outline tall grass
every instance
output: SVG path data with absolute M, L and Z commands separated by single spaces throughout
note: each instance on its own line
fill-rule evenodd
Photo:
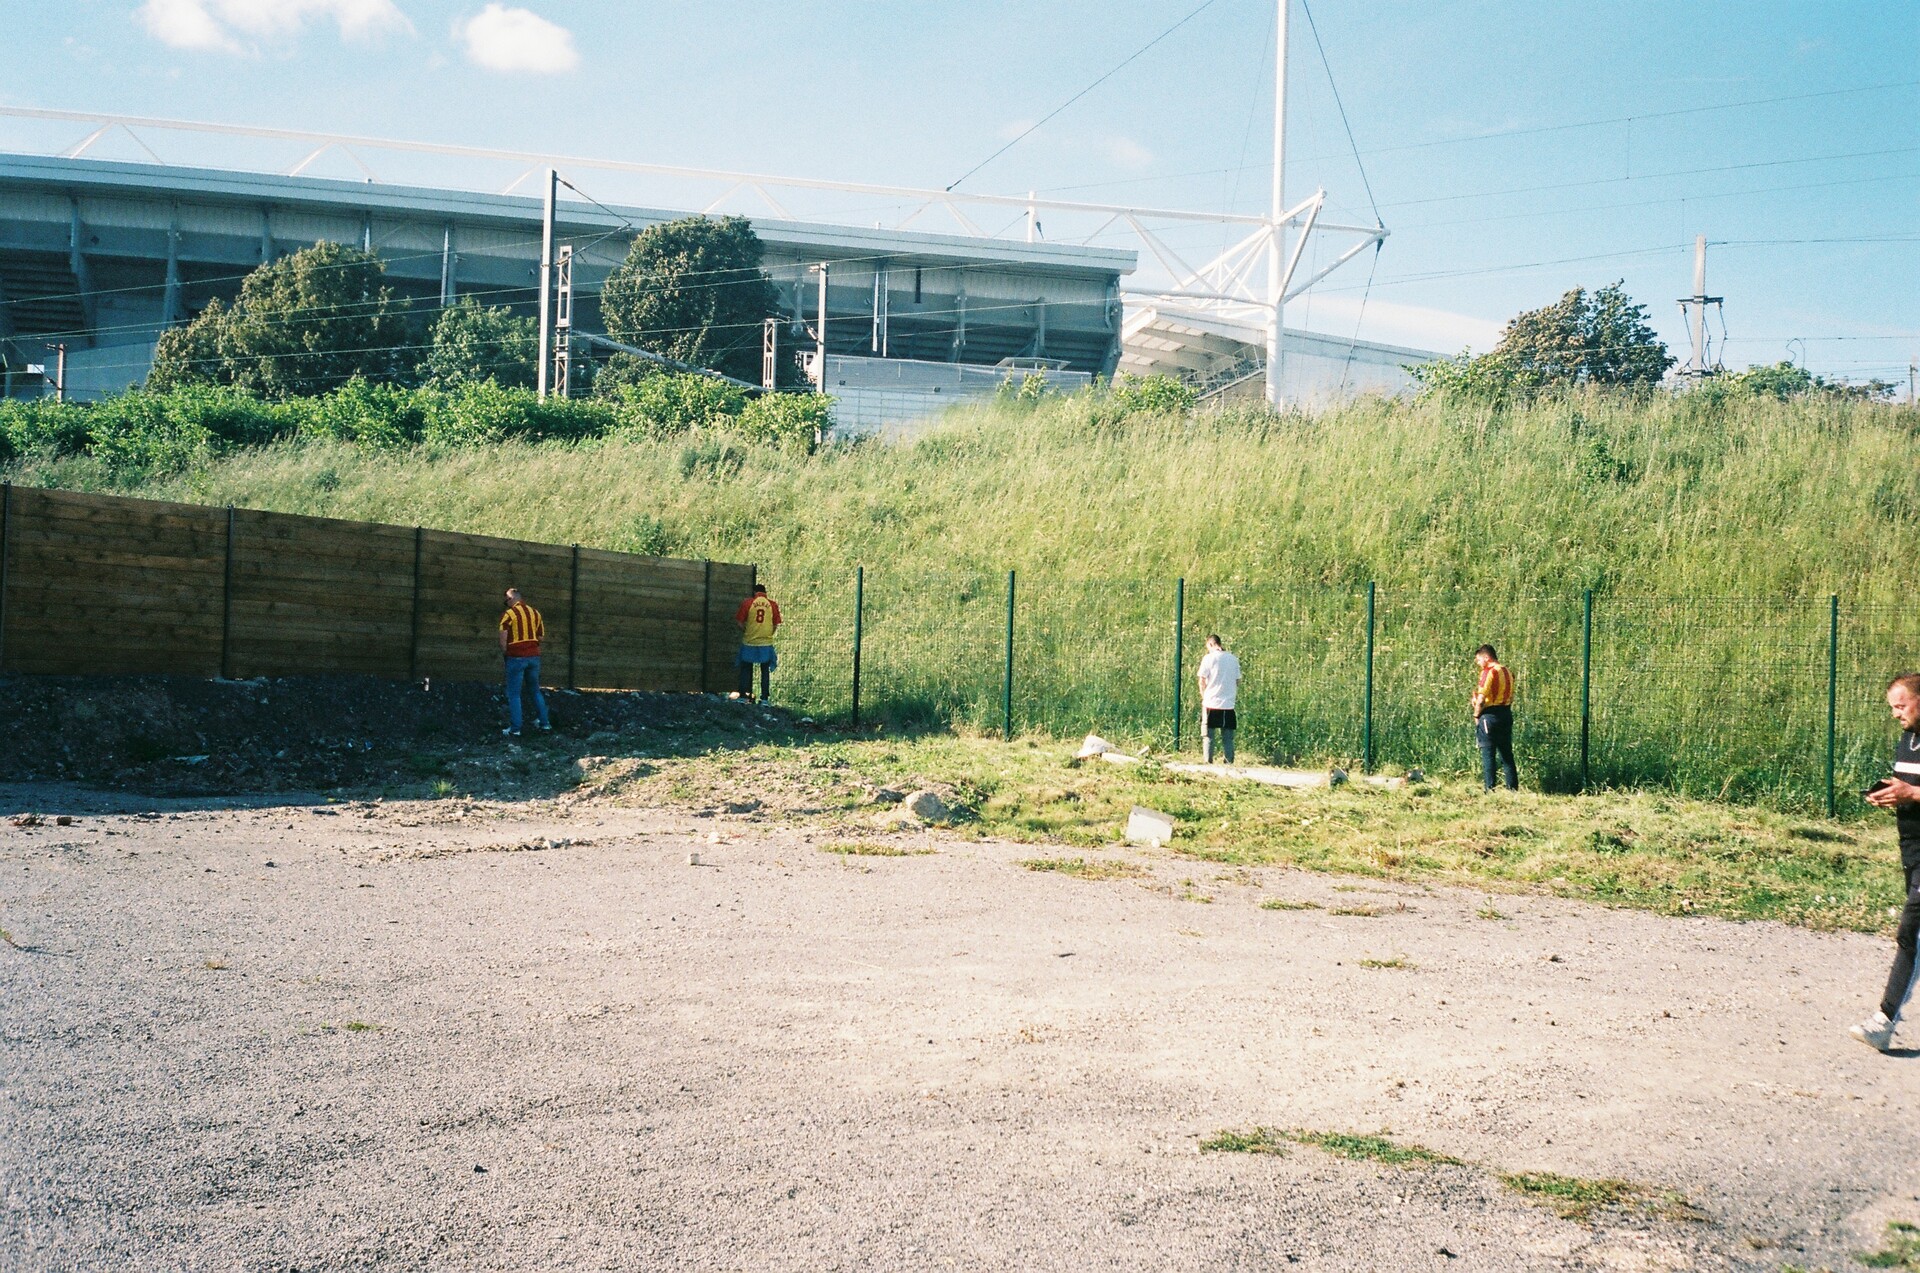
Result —
M 1522 759 L 1531 780 L 1564 787 L 1577 779 L 1581 593 L 1594 590 L 1593 779 L 1808 806 L 1824 793 L 1827 594 L 1843 597 L 1841 781 L 1875 771 L 1887 740 L 1877 683 L 1920 656 L 1920 621 L 1908 620 L 1909 560 L 1920 515 L 1919 412 L 1815 397 L 1785 402 L 1710 389 L 1677 398 L 1620 399 L 1597 394 L 1498 410 L 1470 402 L 1365 400 L 1323 413 L 1126 414 L 1096 395 L 962 410 L 916 440 L 804 451 L 754 445 L 724 431 L 377 452 L 326 440 L 273 443 L 141 484 L 134 493 L 756 563 L 790 616 L 784 692 L 816 711 L 845 711 L 854 565 L 868 568 L 864 698 L 870 711 L 999 724 L 1007 569 L 1017 570 L 1015 724 L 1067 733 L 1090 727 L 1165 742 L 1171 727 L 1173 580 L 1187 578 L 1186 676 L 1206 631 L 1221 630 L 1249 667 L 1247 744 L 1276 758 L 1354 760 L 1360 751 L 1366 581 L 1377 581 L 1375 755 L 1380 762 L 1462 767 L 1472 759 L 1464 715 L 1468 652 L 1483 639 L 1500 644 L 1519 674 Z M 85 487 L 109 480 L 97 458 L 20 462 L 14 480 Z

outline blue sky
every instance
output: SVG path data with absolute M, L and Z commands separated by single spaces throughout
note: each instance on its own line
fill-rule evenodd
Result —
M 1486 347 L 1513 312 L 1552 301 L 1564 288 L 1623 279 L 1677 354 L 1686 346 L 1675 298 L 1690 290 L 1693 235 L 1709 236 L 1709 292 L 1725 295 L 1730 366 L 1793 357 L 1826 375 L 1901 377 L 1920 349 L 1920 7 L 1911 3 L 1547 3 L 1315 0 L 1311 12 L 1362 157 L 1356 164 L 1304 8 L 1293 0 L 1288 189 L 1302 195 L 1323 184 L 1339 214 L 1370 220 L 1373 199 L 1392 234 L 1371 275 L 1362 258 L 1289 310 L 1290 323 L 1428 348 Z M 639 0 L 0 0 L 11 49 L 0 104 L 257 124 L 940 188 L 1200 6 L 1200 0 L 830 2 L 657 4 Z M 1254 212 L 1268 198 L 1272 2 L 1214 0 L 1171 35 L 963 184 L 962 190 Z M 300 149 L 144 135 L 170 161 L 290 166 Z M 511 170 L 385 155 L 370 159 L 382 180 L 503 187 Z M 86 129 L 0 118 L 0 149 L 45 151 L 73 145 Z M 598 197 L 668 206 L 681 190 L 637 177 L 595 172 L 581 182 Z M 1179 249 L 1204 255 L 1221 234 L 1211 227 L 1173 231 Z M 134 158 L 134 144 L 114 137 L 98 154 Z M 329 176 L 355 171 L 337 154 L 313 169 Z M 846 205 L 845 216 L 886 216 L 872 201 Z

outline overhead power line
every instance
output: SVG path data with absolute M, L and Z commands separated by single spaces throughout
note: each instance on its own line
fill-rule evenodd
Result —
M 1150 50 L 1214 4 L 1217 0 L 1204 0 L 1201 4 L 1140 48 L 1013 138 L 944 188 L 950 193 L 963 182 L 1002 155 Z

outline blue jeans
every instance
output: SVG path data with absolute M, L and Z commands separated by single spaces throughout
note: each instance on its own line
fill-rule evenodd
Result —
M 1476 736 L 1483 762 L 1483 780 L 1485 789 L 1491 790 L 1496 786 L 1496 776 L 1504 777 L 1505 786 L 1512 791 L 1518 789 L 1513 743 L 1513 719 L 1510 707 L 1502 705 L 1483 708 L 1476 722 Z
M 547 708 L 540 684 L 540 656 L 522 657 L 507 656 L 505 660 L 505 691 L 511 730 L 517 734 L 522 731 L 523 717 L 521 697 L 523 683 L 530 692 L 539 725 L 546 729 L 549 724 Z

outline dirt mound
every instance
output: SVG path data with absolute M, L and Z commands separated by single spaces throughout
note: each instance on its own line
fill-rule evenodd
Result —
M 400 682 L 368 677 L 272 678 L 232 681 L 177 677 L 10 677 L 0 683 L 0 728 L 13 744 L 0 753 L 0 781 L 67 779 L 159 794 L 193 794 L 367 787 L 428 782 L 446 770 L 451 756 L 478 748 L 504 750 L 505 703 L 500 688 L 489 684 Z M 712 695 L 550 690 L 547 694 L 555 734 L 526 738 L 527 748 L 646 739 L 657 744 L 764 726 L 765 713 Z

